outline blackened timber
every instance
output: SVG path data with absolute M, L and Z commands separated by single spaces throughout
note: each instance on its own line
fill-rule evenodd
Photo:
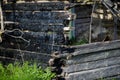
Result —
M 75 7 L 75 12 L 77 16 L 76 19 L 79 19 L 90 18 L 91 13 L 92 9 L 92 6 L 90 5 L 86 6 L 83 6 Z
M 10 43 L 6 41 L 7 42 L 1 43 L 1 47 L 7 48 L 16 49 L 24 50 L 38 52 L 42 52 L 46 53 L 48 52 L 44 50 L 45 45 L 44 47 L 40 47 L 41 45 L 41 44 L 33 42 L 33 43 L 30 42 L 28 46 L 26 43 L 26 45 L 22 43 L 17 43 L 13 42 L 15 43 L 12 42 Z M 47 47 L 46 46 L 46 48 L 47 48 Z M 41 48 L 42 48 L 42 49 L 41 50 Z
M 40 32 L 35 32 L 27 31 L 22 33 L 24 34 L 20 37 L 22 37 L 27 40 L 30 40 L 28 39 L 32 40 L 36 40 L 36 42 L 40 40 L 44 40 L 45 36 L 45 35 L 49 35 L 50 36 L 50 40 L 54 34 L 55 37 L 55 39 L 57 34 L 56 33 L 52 33 Z M 10 32 L 12 33 L 5 32 L 5 36 L 4 34 L 3 38 L 6 42 L 6 40 L 9 41 L 13 41 L 14 42 L 15 41 L 16 43 L 15 39 L 19 39 L 17 41 L 18 43 L 21 42 L 25 42 L 21 40 L 23 39 L 19 38 L 16 37 L 19 36 L 18 37 L 21 35 L 19 34 L 18 33 L 17 31 L 15 32 Z M 17 34 L 19 35 L 15 35 Z
M 37 11 L 50 10 L 64 10 L 64 5 L 65 7 L 64 2 L 46 2 L 44 3 L 19 3 L 15 4 L 15 10 L 19 10 L 30 11 Z M 13 9 L 12 6 L 14 4 L 8 4 L 4 5 L 3 9 L 6 10 L 12 10 Z
M 57 32 L 62 32 L 64 27 L 64 24 L 60 23 L 55 24 L 57 23 L 53 24 L 48 24 L 34 23 L 17 23 L 19 24 L 8 24 L 10 25 L 6 24 L 5 27 L 5 29 L 9 30 L 13 29 L 13 26 L 12 25 L 16 26 L 14 27 L 16 28 L 24 31 L 28 31 L 39 32 L 54 32 L 52 31 Z
M 63 20 L 58 20 L 60 19 L 56 20 L 58 19 L 54 20 L 55 19 L 51 20 L 41 20 L 43 19 L 39 20 L 29 19 L 22 19 L 18 18 L 15 20 L 19 23 L 24 23 L 22 24 L 29 23 L 27 24 L 32 23 L 41 23 L 41 25 L 43 25 L 50 24 L 48 25 L 52 24 L 50 25 L 54 24 L 58 24 L 63 23 Z
M 51 34 L 44 32 L 34 32 L 28 31 L 30 32 L 23 32 L 23 36 L 20 37 L 22 38 L 20 38 L 11 37 L 17 35 L 14 33 L 5 33 L 5 35 L 1 38 L 3 38 L 3 42 L 1 44 L 2 47 L 9 48 L 9 47 L 15 49 L 19 48 L 23 50 L 33 51 L 40 52 L 47 52 L 45 53 L 51 52 L 51 46 L 55 46 L 56 45 L 51 45 L 52 43 L 53 38 L 52 37 L 54 34 L 55 38 L 54 36 L 55 44 L 60 44 L 62 43 L 61 40 L 62 39 L 64 38 L 62 34 L 57 34 L 53 33 Z M 47 40 L 46 41 L 46 36 L 48 36 Z M 55 48 L 59 49 L 58 47 Z M 23 40 L 24 39 L 26 40 Z
M 120 73 L 117 71 L 120 71 L 120 65 L 113 65 L 115 66 L 110 66 L 102 68 L 98 68 L 96 69 L 90 70 L 79 72 L 69 74 L 68 78 L 69 77 L 70 78 L 66 80 L 75 80 L 73 79 L 78 80 L 76 79 L 81 80 L 91 80 L 98 79 L 106 77 L 109 77 L 115 75 L 120 75 Z M 86 76 L 86 74 L 87 74 L 87 75 Z
M 41 53 L 28 51 L 24 50 L 14 49 L 8 48 L 0 47 L 0 54 L 3 54 L 7 56 L 4 57 L 11 57 L 9 56 L 8 55 L 12 54 L 14 59 L 16 59 L 20 60 L 22 54 L 24 54 L 23 57 L 25 61 L 31 61 L 32 59 L 33 63 L 35 61 L 42 62 L 47 64 L 48 60 L 50 59 L 50 55 L 45 53 Z
M 115 49 L 120 48 L 120 40 L 116 40 L 114 41 L 100 42 L 99 42 L 88 44 L 83 45 L 79 46 L 73 46 L 71 47 L 76 48 L 76 52 L 72 54 L 74 55 L 85 54 L 85 53 L 88 54 L 86 53 L 96 52 L 109 50 L 113 49 L 111 50 Z M 89 49 L 89 51 L 88 51 L 85 49 Z M 97 47 L 96 48 L 96 46 L 97 46 Z
M 77 64 L 70 65 L 67 67 L 66 67 L 64 71 L 68 73 L 74 73 L 72 72 L 82 71 L 94 69 L 99 68 L 106 67 L 114 65 L 120 64 L 120 60 L 119 62 L 120 56 L 115 56 L 117 57 L 113 57 L 99 60 L 95 61 L 88 62 Z
M 45 41 L 41 41 L 41 43 L 39 40 L 39 43 L 34 41 L 33 43 L 32 41 L 28 44 L 30 45 L 26 44 L 26 45 L 22 43 L 15 43 L 11 42 L 11 43 L 6 41 L 6 43 L 4 40 L 4 43 L 1 43 L 1 47 L 14 49 L 18 49 L 23 50 L 37 52 L 42 53 L 46 53 L 50 54 L 52 50 L 51 47 L 54 47 L 54 50 L 59 50 L 60 52 L 61 48 L 62 47 L 50 44 L 46 43 L 48 42 L 45 43 Z
M 71 14 L 72 13 L 70 13 L 67 11 L 17 11 L 15 12 L 15 16 L 16 18 L 29 19 L 64 19 L 62 20 L 67 19 L 68 19 Z M 12 18 L 13 16 L 13 12 L 4 12 L 4 16 L 6 16 L 6 19 Z
M 84 55 L 80 55 L 75 57 L 74 56 L 69 60 L 65 63 L 67 63 L 67 65 L 77 64 L 81 63 L 90 62 L 98 60 L 102 60 L 107 58 L 120 56 L 119 52 L 120 52 L 119 48 L 118 50 L 114 49 L 116 50 L 112 50 L 103 52 L 104 51 L 100 52 L 94 53 Z
M 39 23 L 37 24 L 27 24 L 29 25 L 25 24 L 27 25 L 22 24 L 18 25 L 17 29 L 18 28 L 19 28 L 25 31 L 29 31 L 40 32 L 54 32 L 52 31 L 57 32 L 62 32 L 63 31 L 63 27 L 65 26 L 61 25 L 40 25 Z
M 90 23 L 90 18 L 85 18 L 83 19 L 77 19 L 76 18 L 75 23 L 78 24 Z
M 119 55 L 120 49 L 120 41 L 118 41 L 120 40 L 111 42 L 97 43 L 93 43 L 80 46 L 75 46 L 72 48 L 76 48 L 75 52 L 70 55 L 72 55 L 71 59 L 66 62 L 69 64 L 74 64 L 81 63 L 85 62 L 98 60 L 112 57 L 119 56 L 120 54 Z
M 80 14 L 82 13 L 78 14 L 80 13 L 76 14 L 77 16 L 78 17 L 75 19 L 79 19 L 90 18 L 90 14 L 86 13 L 84 13 Z

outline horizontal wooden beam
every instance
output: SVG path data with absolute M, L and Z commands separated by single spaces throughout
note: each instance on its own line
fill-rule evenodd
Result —
M 48 25 L 42 25 L 38 23 L 39 24 L 28 24 L 30 25 L 24 24 L 20 24 L 16 27 L 22 29 L 24 31 L 28 30 L 27 31 L 41 32 L 60 32 L 61 31 L 62 33 L 64 26 L 62 25 L 57 24 L 55 25 L 56 24 L 51 25 L 47 24 Z M 9 27 L 8 26 L 8 28 L 9 28 Z
M 9 33 L 10 32 L 6 32 L 2 35 L 5 36 L 1 38 L 3 38 L 3 41 L 0 46 L 7 48 L 11 48 L 15 49 L 20 48 L 22 50 L 34 51 L 39 52 L 43 52 L 50 53 L 51 51 L 51 46 L 55 46 L 57 45 L 52 45 L 53 37 L 54 34 L 54 40 L 56 44 L 64 44 L 60 42 L 64 39 L 64 38 L 63 34 L 59 33 L 61 34 L 56 34 L 56 32 L 51 32 L 53 33 L 49 32 L 34 32 L 30 31 L 26 30 L 28 31 L 23 31 L 23 35 L 20 37 L 18 37 L 22 34 L 20 32 L 16 31 Z M 55 47 L 55 49 L 58 49 L 58 47 Z M 46 36 L 48 37 L 46 41 Z
M 120 71 L 120 65 L 115 65 L 113 66 L 105 67 L 101 68 L 97 68 L 97 69 L 90 70 L 79 72 L 68 74 L 68 79 L 66 80 L 91 80 L 98 79 L 106 77 L 108 77 L 116 75 L 120 75 L 120 72 L 117 71 Z
M 15 59 L 15 60 L 17 59 L 18 61 L 21 60 L 21 55 L 23 55 L 23 57 L 25 61 L 33 61 L 34 62 L 34 61 L 37 61 L 38 62 L 40 61 L 41 63 L 44 63 L 47 64 L 48 61 L 50 59 L 50 55 L 45 53 L 32 52 L 32 51 L 20 50 L 20 49 L 11 49 L 11 48 L 4 48 L 4 47 L 0 47 L 0 55 L 3 55 L 1 57 L 6 59 L 9 58 L 9 59 Z M 14 55 L 10 57 L 9 55 Z M 3 57 L 2 57 L 3 56 Z M 12 58 L 13 57 L 13 58 Z
M 66 64 L 69 65 L 78 64 L 82 63 L 95 61 L 98 60 L 106 59 L 107 58 L 120 56 L 119 52 L 120 50 L 118 49 L 113 50 L 115 49 L 107 51 L 95 52 L 84 55 L 80 55 L 73 57 L 75 56 L 72 57 L 68 60 L 67 60 Z M 114 54 L 113 55 L 113 53 L 114 53 Z
M 30 10 L 34 11 L 47 10 L 64 10 L 64 2 L 46 2 L 44 3 L 20 3 L 12 4 L 8 4 L 4 5 L 3 10 L 19 10 L 32 11 Z
M 82 54 L 89 53 L 102 51 L 109 50 L 113 49 L 120 48 L 120 47 L 119 43 L 120 45 L 120 40 L 116 40 L 114 41 L 100 42 L 93 43 L 87 44 L 80 46 L 73 46 L 73 48 L 77 48 L 76 52 L 72 54 L 75 56 Z M 89 49 L 88 51 L 86 50 Z M 114 46 L 115 45 L 117 46 Z M 97 47 L 96 48 L 96 46 L 97 46 Z M 84 49 L 85 49 L 85 50 L 84 51 Z
M 29 23 L 27 24 L 32 23 L 41 23 L 41 25 L 45 25 L 50 24 L 48 25 L 52 24 L 50 25 L 55 24 L 61 24 L 59 23 L 63 24 L 63 20 L 59 19 L 48 20 L 44 20 L 40 19 L 42 20 L 29 19 L 25 19 L 17 18 L 16 21 L 20 23 L 24 23 L 22 24 Z M 13 20 L 14 20 L 14 19 L 13 18 Z
M 20 24 L 17 22 L 9 21 L 5 21 L 2 23 L 7 24 Z M 0 21 L 0 23 L 1 23 L 1 22 Z
M 47 20 L 52 19 L 64 19 L 62 20 L 66 19 L 66 21 L 69 17 L 70 19 L 70 16 L 73 14 L 67 11 L 25 11 L 21 12 L 23 11 L 8 12 L 4 11 L 4 15 L 6 16 L 6 19 L 10 19 L 15 17 L 15 19 L 19 18 L 24 19 L 33 19 L 31 20 L 40 19 L 49 19 Z
M 120 64 L 119 58 L 120 60 L 120 54 L 119 56 L 108 58 L 94 61 L 81 63 L 75 64 L 70 65 L 65 68 L 64 67 L 64 72 L 71 73 L 77 72 L 80 71 L 78 72 L 83 71 L 90 70 L 98 68 L 107 67 L 114 65 Z M 96 56 L 97 57 L 100 55 Z M 86 59 L 87 59 L 87 58 L 86 57 Z

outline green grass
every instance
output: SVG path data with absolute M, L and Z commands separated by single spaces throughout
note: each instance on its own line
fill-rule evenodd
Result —
M 0 80 L 52 80 L 50 79 L 55 77 L 55 74 L 50 71 L 50 68 L 42 69 L 41 67 L 37 67 L 37 65 L 36 64 L 30 65 L 29 66 L 28 62 L 25 62 L 22 66 L 18 64 L 19 63 L 12 65 L 14 64 L 10 64 L 4 67 L 1 63 L 0 66 Z

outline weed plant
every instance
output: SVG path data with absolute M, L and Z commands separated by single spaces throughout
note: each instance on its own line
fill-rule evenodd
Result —
M 26 62 L 22 65 L 18 64 L 19 63 L 14 64 L 10 64 L 6 66 L 3 66 L 0 62 L 0 80 L 50 80 L 55 77 L 55 74 L 50 71 L 50 68 L 42 69 L 41 67 L 37 67 L 37 65 L 35 64 L 31 65 L 30 66 L 28 62 Z

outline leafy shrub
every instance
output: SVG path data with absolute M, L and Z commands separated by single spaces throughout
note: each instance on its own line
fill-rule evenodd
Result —
M 29 66 L 28 62 L 27 62 L 22 65 L 22 66 L 18 64 L 19 63 L 12 65 L 14 64 L 10 64 L 4 67 L 2 66 L 4 65 L 0 64 L 0 80 L 50 80 L 55 77 L 55 74 L 50 71 L 50 68 L 42 69 L 41 67 L 37 67 L 37 65 L 36 64 L 30 65 Z

